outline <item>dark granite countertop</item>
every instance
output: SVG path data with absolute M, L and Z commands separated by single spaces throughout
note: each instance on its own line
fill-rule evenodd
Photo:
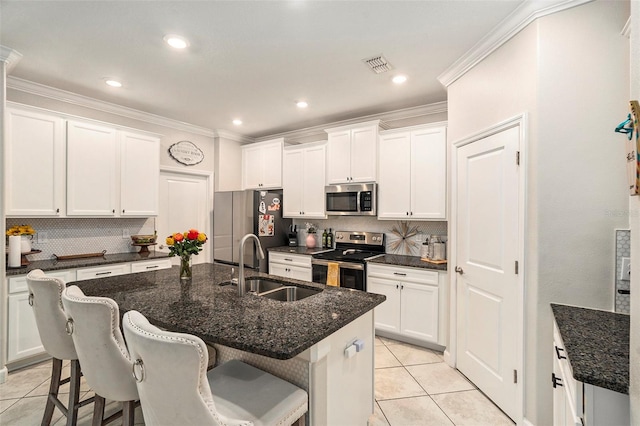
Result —
M 555 304 L 550 304 L 572 368 L 574 378 L 579 381 L 625 394 L 629 394 L 629 355 L 630 321 L 629 315 L 606 311 Z
M 31 261 L 26 267 L 16 268 L 6 268 L 6 276 L 12 276 L 26 274 L 33 270 L 38 269 L 45 271 L 50 271 L 68 269 L 73 269 L 119 263 L 124 263 L 138 261 L 150 260 L 162 258 L 166 258 L 169 254 L 162 252 L 150 251 L 148 255 L 142 256 L 136 252 L 106 254 L 101 257 L 86 258 L 70 260 L 57 260 L 53 259 L 45 260 Z
M 375 263 L 391 265 L 413 267 L 441 271 L 447 271 L 447 264 L 435 264 L 424 261 L 423 262 L 419 256 L 412 256 L 392 254 L 386 254 L 384 255 L 368 261 L 368 263 Z
M 311 255 L 322 252 L 332 250 L 330 249 L 317 247 L 310 249 L 305 246 L 297 246 L 293 247 L 289 246 L 282 246 L 278 247 L 268 248 L 268 251 L 287 253 L 297 254 L 304 255 Z
M 128 310 L 137 310 L 147 317 L 151 323 L 163 328 L 197 335 L 208 343 L 215 343 L 277 359 L 288 359 L 292 358 L 372 309 L 385 300 L 385 296 L 354 290 L 326 286 L 319 284 L 273 276 L 245 269 L 246 276 L 268 276 L 275 280 L 306 287 L 321 288 L 323 292 L 296 302 L 281 302 L 250 294 L 240 298 L 234 285 L 218 285 L 231 279 L 231 266 L 219 264 L 200 264 L 193 267 L 193 282 L 186 288 L 180 288 L 178 267 L 156 271 L 110 277 L 70 283 L 78 285 L 87 295 L 111 297 L 119 304 L 121 315 Z

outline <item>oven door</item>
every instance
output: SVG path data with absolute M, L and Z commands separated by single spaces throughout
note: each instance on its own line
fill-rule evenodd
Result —
M 339 271 L 340 287 L 366 291 L 366 286 L 364 264 L 347 262 L 335 262 L 339 264 Z M 322 259 L 312 259 L 312 281 L 316 283 L 326 284 L 328 264 L 330 261 Z

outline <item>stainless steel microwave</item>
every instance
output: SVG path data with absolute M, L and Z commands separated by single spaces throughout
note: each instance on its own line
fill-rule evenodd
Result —
M 332 185 L 325 187 L 325 206 L 327 215 L 355 215 L 376 216 L 376 197 L 377 187 L 375 183 L 364 183 L 362 184 L 354 184 Z

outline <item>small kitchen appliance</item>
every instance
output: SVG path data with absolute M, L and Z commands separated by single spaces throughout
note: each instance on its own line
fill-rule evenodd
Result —
M 366 261 L 385 254 L 385 238 L 384 233 L 377 233 L 353 231 L 335 231 L 334 236 L 336 249 L 312 255 L 312 280 L 317 283 L 326 284 L 329 263 L 337 263 L 339 268 L 339 281 L 341 287 L 349 288 L 366 291 Z

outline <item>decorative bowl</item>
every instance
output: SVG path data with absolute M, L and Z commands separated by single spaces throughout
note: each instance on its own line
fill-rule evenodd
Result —
M 131 235 L 131 238 L 134 244 L 151 244 L 155 243 L 157 236 L 158 235 L 149 234 L 151 235 Z

